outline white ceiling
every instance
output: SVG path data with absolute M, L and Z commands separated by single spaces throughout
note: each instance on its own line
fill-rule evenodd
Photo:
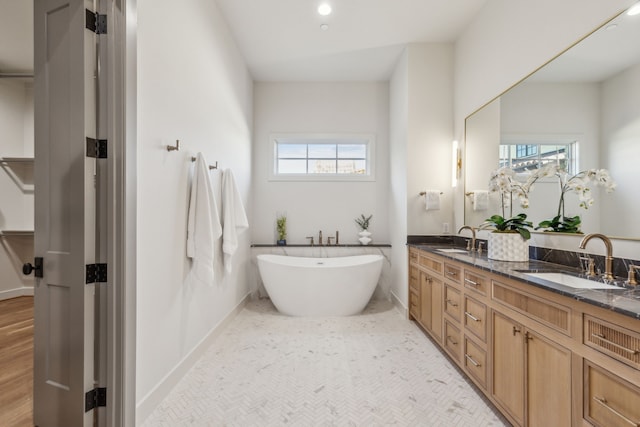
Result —
M 33 69 L 33 2 L 30 0 L 0 0 L 0 73 L 14 72 L 23 73 L 31 73 Z
M 487 0 L 326 0 L 333 8 L 332 14 L 322 18 L 316 11 L 322 0 L 216 0 L 226 19 L 245 58 L 254 80 L 259 81 L 381 81 L 388 80 L 405 45 L 414 42 L 453 42 Z M 324 31 L 320 27 L 323 22 L 330 27 Z

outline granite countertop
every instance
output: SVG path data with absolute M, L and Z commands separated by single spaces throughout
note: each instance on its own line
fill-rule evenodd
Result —
M 438 249 L 465 249 L 451 244 L 428 244 L 411 243 L 407 245 L 447 258 L 467 264 L 483 270 L 513 279 L 568 297 L 620 313 L 640 320 L 640 285 L 636 287 L 625 285 L 624 279 L 618 278 L 614 281 L 609 283 L 621 287 L 617 289 L 606 290 L 602 289 L 578 289 L 561 285 L 550 281 L 525 275 L 524 272 L 560 272 L 584 278 L 587 277 L 575 268 L 543 261 L 531 260 L 524 262 L 511 262 L 491 260 L 487 258 L 486 252 L 481 254 L 467 252 L 461 253 L 439 251 Z

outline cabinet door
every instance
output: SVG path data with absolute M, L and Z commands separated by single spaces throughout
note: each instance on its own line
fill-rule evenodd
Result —
M 443 315 L 444 293 L 444 285 L 443 280 L 433 277 L 431 281 L 431 289 L 432 293 L 431 304 L 431 313 L 432 317 L 431 322 L 432 326 L 431 331 L 435 338 L 436 337 L 438 341 L 442 341 L 443 329 Z
M 554 425 L 563 426 L 571 426 L 571 355 L 570 351 L 560 346 L 532 331 L 527 331 L 525 338 L 527 342 L 527 425 L 531 427 L 545 427 Z
M 524 392 L 525 388 L 524 381 L 525 376 L 524 353 L 524 327 L 500 313 L 493 312 L 493 380 L 492 395 L 499 403 L 521 426 L 524 422 L 524 409 L 525 399 Z M 551 423 L 550 425 L 563 425 Z
M 420 295 L 421 300 L 420 309 L 420 322 L 424 328 L 428 330 L 432 330 L 432 307 L 432 299 L 431 284 L 432 280 L 431 276 L 425 273 L 420 273 L 420 282 L 421 286 Z
M 443 319 L 444 284 L 442 280 L 426 273 L 421 273 L 421 295 L 420 322 L 438 341 L 442 341 Z

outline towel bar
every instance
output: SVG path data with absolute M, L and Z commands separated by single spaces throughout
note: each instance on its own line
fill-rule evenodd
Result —
M 426 195 L 426 191 L 423 191 L 418 194 L 421 196 L 422 196 Z M 441 191 L 438 193 L 441 195 L 445 194 Z

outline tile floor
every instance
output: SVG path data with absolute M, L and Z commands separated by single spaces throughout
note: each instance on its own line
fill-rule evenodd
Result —
M 342 318 L 294 318 L 280 315 L 268 299 L 249 303 L 220 336 L 196 365 L 146 421 L 143 427 L 176 426 L 390 426 L 500 426 L 509 425 L 473 388 L 413 323 L 407 320 L 387 301 L 372 301 L 362 315 Z

